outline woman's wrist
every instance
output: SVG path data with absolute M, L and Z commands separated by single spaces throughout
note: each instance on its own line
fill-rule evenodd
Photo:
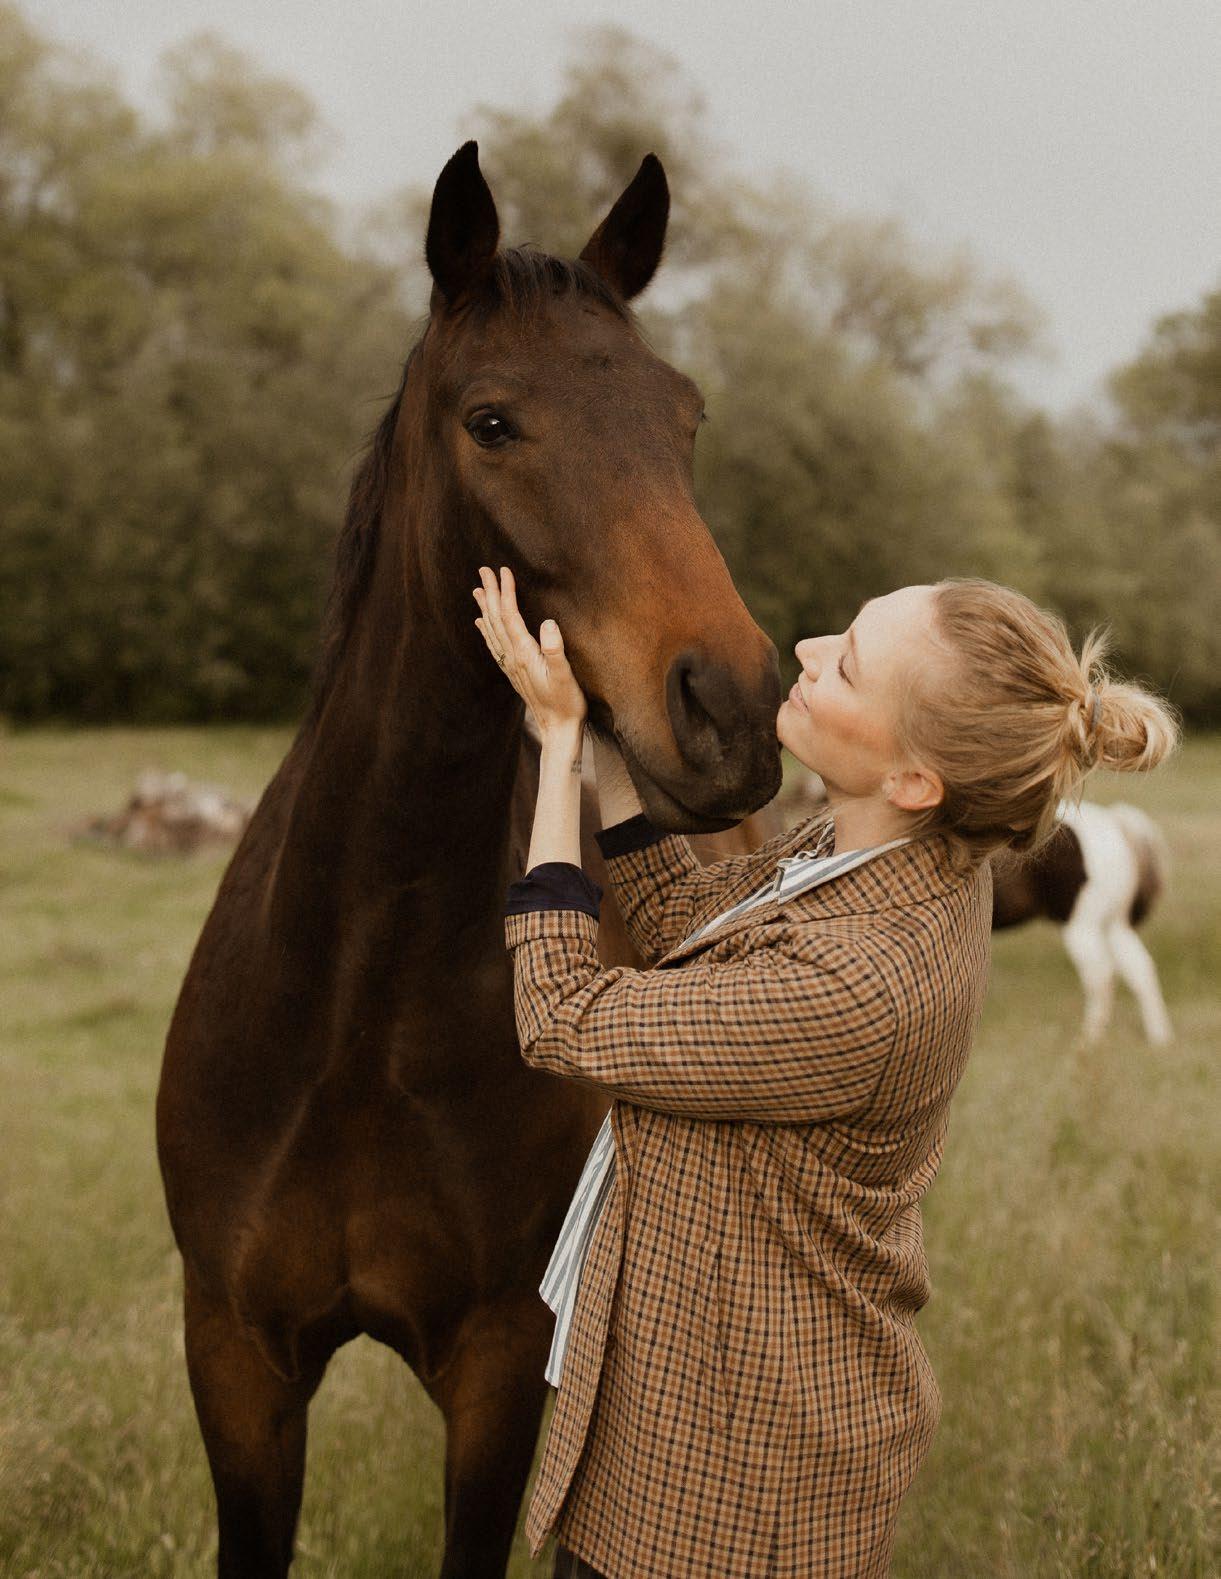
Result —
M 552 723 L 544 734 L 541 728 L 539 734 L 539 771 L 542 772 L 542 763 L 564 763 L 573 774 L 580 774 L 584 756 L 584 723 Z
M 585 722 L 581 721 L 566 721 L 548 725 L 546 730 L 539 728 L 540 752 L 553 756 L 571 757 L 574 753 L 578 758 L 582 754 L 585 729 Z

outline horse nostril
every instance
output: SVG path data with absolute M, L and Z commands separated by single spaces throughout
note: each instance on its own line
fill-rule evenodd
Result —
M 687 660 L 680 667 L 679 680 L 680 694 L 684 708 L 689 718 L 698 725 L 705 723 L 715 728 L 715 720 L 700 698 L 692 664 Z
M 675 746 L 681 761 L 681 800 L 694 809 L 706 804 L 718 806 L 718 816 L 730 795 L 741 805 L 741 784 L 775 782 L 772 794 L 779 783 L 779 751 L 776 745 L 774 721 L 780 702 L 779 659 L 773 646 L 756 677 L 692 645 L 674 656 L 666 669 L 664 683 L 665 704 Z
M 681 753 L 692 766 L 706 769 L 718 761 L 726 749 L 725 731 L 732 723 L 736 709 L 734 687 L 728 671 L 722 666 L 712 662 L 696 649 L 679 654 L 671 665 L 666 678 L 666 701 L 674 737 Z

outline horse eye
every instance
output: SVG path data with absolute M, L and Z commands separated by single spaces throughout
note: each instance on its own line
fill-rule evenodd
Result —
M 467 430 L 479 445 L 483 447 L 498 447 L 513 437 L 513 431 L 506 421 L 494 413 L 485 412 L 478 415 L 467 424 Z

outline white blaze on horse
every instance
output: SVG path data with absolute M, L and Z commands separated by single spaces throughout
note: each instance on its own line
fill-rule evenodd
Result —
M 1086 1042 L 1098 1042 L 1109 1023 L 1117 974 L 1136 997 L 1148 1041 L 1161 1045 L 1170 1041 L 1173 1034 L 1154 961 L 1134 930 L 1146 916 L 1167 882 L 1168 858 L 1165 842 L 1155 823 L 1140 809 L 1122 802 L 1107 806 L 1085 802 L 1061 807 L 1059 829 L 1035 855 L 1027 859 L 1006 851 L 993 858 L 994 882 L 993 931 L 1042 917 L 1062 924 L 1064 944 L 1081 980 L 1086 1000 L 1082 1034 Z

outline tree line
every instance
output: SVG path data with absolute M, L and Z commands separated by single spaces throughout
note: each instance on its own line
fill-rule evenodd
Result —
M 35 31 L 14 4 L 0 3 L 0 567 L 0 714 L 15 722 L 291 718 L 305 699 L 348 476 L 422 326 L 428 282 L 421 251 L 429 191 L 400 191 L 356 230 L 309 186 L 321 128 L 309 99 L 208 34 L 162 58 L 162 115 L 140 115 L 101 73 Z M 1112 374 L 1109 411 L 1058 420 L 1017 395 L 1011 368 L 1038 332 L 1038 313 L 1016 288 L 958 255 L 929 256 L 893 220 L 835 211 L 792 183 L 745 181 L 709 134 L 706 109 L 676 63 L 619 29 L 587 29 L 553 106 L 543 115 L 485 107 L 468 116 L 509 239 L 572 254 L 651 148 L 666 164 L 674 199 L 666 263 L 640 314 L 651 343 L 700 381 L 710 400 L 697 452 L 697 498 L 751 611 L 777 642 L 786 667 L 800 635 L 842 627 L 864 598 L 905 582 L 979 573 L 1015 585 L 1063 613 L 1076 631 L 1108 623 L 1122 667 L 1153 680 L 1197 723 L 1221 722 L 1221 290 L 1153 326 L 1141 354 Z

